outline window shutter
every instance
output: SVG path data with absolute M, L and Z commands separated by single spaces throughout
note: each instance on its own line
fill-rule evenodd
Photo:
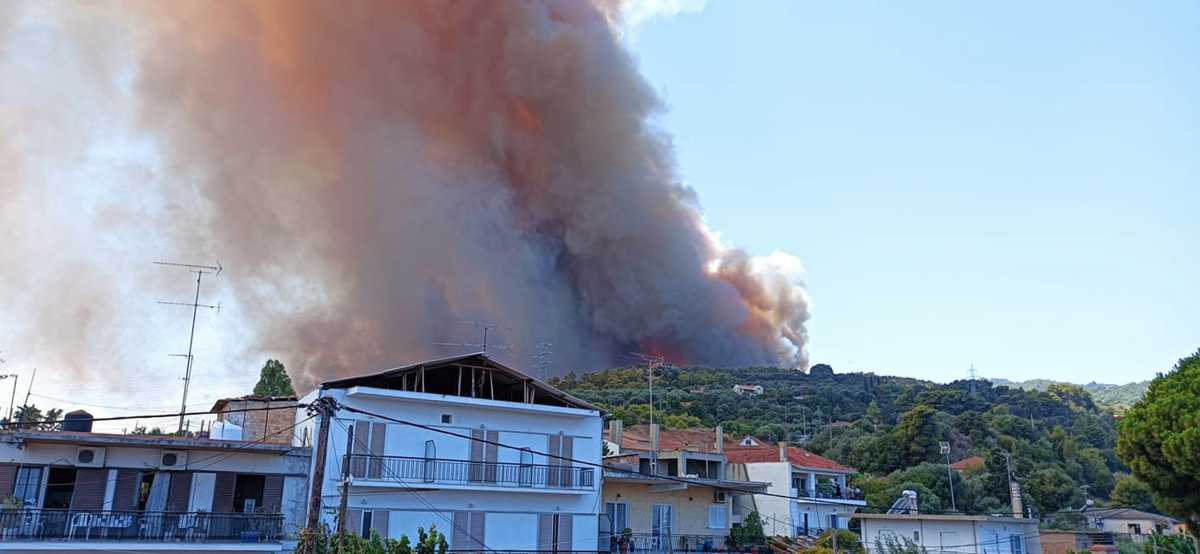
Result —
M 136 492 L 141 476 L 140 471 L 129 469 L 120 469 L 117 473 L 117 479 L 114 494 L 112 510 L 117 511 L 132 511 L 136 506 Z
M 472 549 L 481 551 L 486 548 L 485 543 L 486 542 L 485 535 L 485 521 L 486 513 L 482 512 L 470 512 L 470 529 Z
M 382 423 L 373 423 L 371 427 L 370 445 L 371 462 L 368 467 L 367 474 L 369 478 L 376 479 L 380 478 L 382 474 L 383 460 L 381 459 L 383 455 L 386 437 L 386 425 Z
M 484 445 L 483 441 L 487 434 L 481 429 L 471 429 L 470 461 L 472 462 L 469 467 L 469 481 L 476 482 L 482 481 L 483 477 L 483 468 L 482 463 L 484 460 Z
M 366 459 L 360 456 L 367 454 L 367 448 L 369 437 L 371 424 L 366 421 L 355 421 L 354 434 L 352 445 L 352 453 L 359 456 L 354 459 L 351 463 L 351 474 L 355 477 L 366 477 Z
M 233 512 L 233 507 L 234 491 L 236 479 L 236 474 L 229 472 L 221 472 L 217 473 L 213 496 L 213 513 L 228 513 Z
M 189 502 L 192 480 L 192 472 L 174 472 L 170 481 L 168 495 L 167 505 L 166 509 L 170 512 L 184 512 L 188 511 Z
M 538 532 L 537 549 L 541 552 L 548 552 L 552 550 L 553 535 L 554 527 L 554 514 L 538 514 Z
M 359 509 L 348 509 L 347 514 L 345 528 L 348 533 L 356 535 L 361 535 L 361 526 L 363 510 Z
M 490 483 L 495 483 L 497 480 L 497 470 L 499 434 L 498 431 L 487 431 L 485 435 L 488 443 L 484 444 L 486 461 L 485 480 Z
M 573 486 L 573 479 L 572 470 L 570 469 L 571 463 L 570 459 L 573 458 L 573 437 L 569 436 L 562 436 L 562 451 L 561 456 L 566 459 L 561 461 L 563 466 L 562 473 L 562 486 L 569 487 Z
M 548 486 L 555 487 L 559 486 L 560 479 L 558 469 L 561 464 L 560 455 L 563 435 L 559 434 L 549 435 L 548 444 L 548 452 L 550 455 L 547 462 L 548 467 Z
M 102 508 L 107 479 L 107 470 L 96 468 L 78 468 L 70 506 L 76 510 L 98 510 Z
M 468 550 L 470 542 L 468 537 L 469 521 L 469 512 L 455 511 L 453 514 L 453 532 L 450 547 L 455 550 Z
M 284 477 L 279 475 L 269 475 L 264 478 L 263 499 L 263 506 L 265 510 L 271 513 L 281 513 L 281 509 L 283 490 Z
M 389 537 L 390 511 L 378 510 L 372 511 L 372 529 L 378 533 L 380 537 L 385 539 Z
M 17 464 L 0 464 L 0 495 L 7 496 L 11 494 L 14 489 L 16 476 L 18 468 Z
M 573 517 L 569 514 L 558 514 L 558 536 L 555 545 L 555 551 L 562 552 L 568 552 L 573 550 Z

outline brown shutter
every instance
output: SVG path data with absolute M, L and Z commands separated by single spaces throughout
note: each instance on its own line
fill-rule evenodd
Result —
M 361 535 L 361 520 L 363 512 L 361 509 L 349 509 L 347 515 L 347 519 L 345 527 L 347 532 L 356 535 Z
M 114 491 L 112 510 L 117 511 L 131 511 L 136 508 L 137 492 L 141 479 L 141 474 L 139 471 L 130 469 L 119 469 L 117 472 L 117 479 Z
M 480 462 L 484 462 L 484 444 L 482 441 L 486 435 L 485 431 L 478 429 L 472 429 L 471 433 L 470 456 L 471 463 L 469 467 L 469 480 L 473 482 L 483 481 L 483 466 Z
M 382 456 L 383 456 L 386 437 L 386 425 L 382 423 L 374 423 L 371 427 L 370 446 L 371 462 L 368 467 L 368 477 L 376 479 L 381 478 L 383 463 Z
M 93 468 L 79 468 L 76 473 L 76 477 L 70 507 L 75 510 L 98 510 L 102 508 L 107 479 L 107 469 Z
M 170 512 L 186 512 L 188 509 L 188 502 L 190 498 L 192 476 L 192 472 L 173 472 L 170 480 L 166 510 Z
M 233 512 L 233 506 L 234 492 L 236 480 L 236 474 L 228 472 L 218 472 L 216 475 L 213 496 L 213 513 L 228 513 Z
M 485 476 L 485 480 L 490 483 L 496 483 L 497 479 L 498 465 L 497 467 L 498 455 L 499 431 L 487 431 L 485 435 L 487 441 L 490 442 L 484 444 L 486 467 Z
M 372 529 L 378 533 L 381 538 L 385 539 L 389 537 L 389 527 L 390 511 L 378 510 L 372 511 Z
M 561 461 L 559 457 L 563 438 L 561 434 L 549 435 L 548 446 L 548 458 L 547 465 L 551 467 L 548 468 L 548 486 L 555 487 L 559 486 L 560 479 L 558 471 Z
M 453 531 L 450 548 L 456 550 L 466 550 L 470 548 L 470 542 L 468 533 L 469 525 L 469 512 L 455 511 L 453 514 Z
M 573 517 L 569 514 L 558 514 L 558 534 L 555 546 L 555 550 L 559 552 L 569 552 L 573 550 L 572 546 L 573 542 Z
M 471 548 L 480 551 L 485 550 L 485 521 L 486 513 L 482 512 L 470 512 L 470 533 L 472 538 L 471 543 Z
M 544 514 L 538 514 L 538 531 L 537 550 L 540 552 L 548 552 L 552 550 L 553 536 L 555 520 L 554 519 L 554 514 Z
M 14 491 L 16 475 L 19 466 L 15 464 L 0 464 L 0 495 L 5 496 L 11 495 Z
M 355 477 L 366 477 L 366 460 L 364 456 L 368 453 L 367 448 L 371 426 L 369 422 L 365 421 L 356 421 L 354 427 L 354 435 L 351 447 L 351 452 L 357 456 L 351 463 L 351 474 Z
M 271 513 L 280 513 L 281 509 L 283 490 L 284 477 L 279 475 L 267 475 L 264 480 L 263 505 L 264 509 Z
M 562 467 L 562 485 L 566 487 L 574 486 L 570 459 L 573 458 L 573 437 L 569 436 L 563 436 L 562 441 L 561 456 L 566 459 L 560 460 Z

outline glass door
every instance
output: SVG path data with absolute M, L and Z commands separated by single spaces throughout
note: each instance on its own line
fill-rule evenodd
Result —
M 673 513 L 672 515 L 672 505 L 653 505 L 652 510 L 652 529 L 651 546 L 654 551 L 659 552 L 663 552 L 670 551 L 671 547 Z

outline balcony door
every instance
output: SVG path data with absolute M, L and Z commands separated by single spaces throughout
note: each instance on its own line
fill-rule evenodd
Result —
M 355 477 L 373 479 L 379 479 L 383 477 L 386 462 L 383 458 L 387 426 L 383 423 L 373 423 L 366 421 L 356 421 L 354 427 L 354 436 L 352 448 L 351 474 Z
M 671 547 L 673 512 L 673 507 L 670 505 L 653 505 L 651 526 L 652 532 L 652 548 L 656 551 L 669 551 Z
M 469 472 L 469 478 L 471 482 L 496 483 L 498 475 L 498 465 L 497 467 L 499 435 L 497 431 L 490 431 L 483 429 L 473 429 L 471 436 L 471 462 Z

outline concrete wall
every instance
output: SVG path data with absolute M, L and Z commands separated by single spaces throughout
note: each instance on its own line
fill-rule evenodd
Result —
M 592 489 L 579 490 L 462 485 L 447 486 L 436 483 L 421 483 L 419 489 L 388 474 L 377 480 L 356 479 L 350 491 L 350 508 L 389 512 L 388 536 L 397 538 L 403 534 L 415 539 L 417 527 L 435 525 L 449 537 L 453 537 L 453 513 L 457 511 L 486 512 L 485 539 L 488 549 L 537 550 L 537 514 L 571 514 L 573 535 L 569 550 L 597 550 L 598 515 L 603 508 L 600 498 L 601 471 L 596 467 Z M 521 447 L 533 451 L 533 464 L 545 464 L 550 434 L 562 433 L 573 438 L 573 458 L 600 464 L 602 422 L 598 412 L 593 411 L 392 390 L 358 388 L 325 390 L 324 394 L 344 405 L 466 436 L 475 428 L 498 432 L 498 442 L 514 448 L 500 447 L 497 452 L 497 462 L 520 462 Z M 470 460 L 470 440 L 342 410 L 330 430 L 330 447 L 323 490 L 324 505 L 336 507 L 341 456 L 347 451 L 347 428 L 361 420 L 385 425 L 384 456 L 424 457 L 426 440 L 434 441 L 437 459 Z M 333 509 L 327 509 L 322 517 L 331 528 L 336 524 Z M 443 414 L 450 416 L 451 423 L 442 423 Z
M 1042 554 L 1036 522 L 1023 523 L 1007 522 L 981 522 L 970 520 L 957 520 L 899 518 L 892 520 L 862 519 L 862 541 L 869 552 L 877 553 L 876 541 L 885 542 L 885 536 L 907 539 L 926 549 L 932 554 Z M 1013 551 L 1011 539 L 1015 535 L 1021 543 L 1020 552 Z
M 262 410 L 261 408 L 280 408 L 296 405 L 296 400 L 277 400 L 268 402 L 264 400 L 230 400 L 217 416 L 217 421 L 227 421 L 242 428 L 242 441 L 260 441 L 281 444 L 291 444 L 297 440 L 303 442 L 304 434 L 295 435 L 289 428 L 295 424 L 294 410 L 284 409 Z M 243 409 L 261 409 L 256 411 L 238 412 L 230 412 L 230 410 L 245 410 Z
M 795 535 L 795 530 L 792 524 L 793 510 L 794 506 L 791 500 L 785 497 L 791 495 L 791 464 L 786 462 L 763 463 L 743 464 L 748 480 L 771 483 L 767 492 L 784 496 L 755 495 L 755 503 L 763 521 L 764 533 L 768 536 L 780 535 L 791 537 Z

